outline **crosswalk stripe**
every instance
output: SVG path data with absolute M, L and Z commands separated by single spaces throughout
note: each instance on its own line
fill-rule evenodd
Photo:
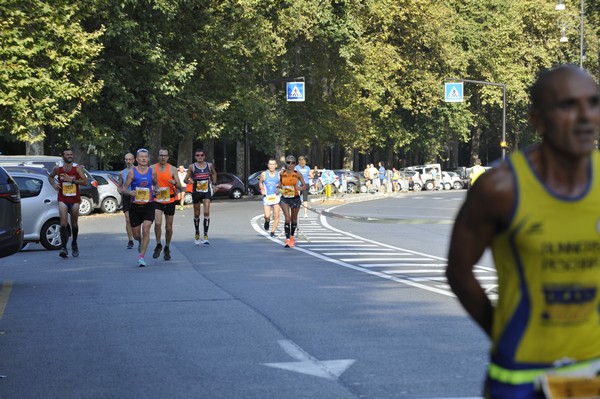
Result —
M 328 224 L 326 216 L 322 214 L 317 218 L 304 219 L 299 225 L 296 236 L 296 250 L 303 252 L 332 263 L 403 284 L 449 296 L 454 296 L 448 284 L 445 275 L 447 260 L 441 257 L 419 252 L 382 243 L 334 228 Z M 473 268 L 477 278 L 482 284 L 491 300 L 497 299 L 497 294 L 491 290 L 496 287 L 497 278 L 493 267 L 477 265 Z M 257 216 L 252 219 L 255 230 L 264 236 L 269 234 L 262 229 L 261 216 Z M 282 243 L 284 237 L 282 227 L 276 233 L 277 237 L 269 239 Z

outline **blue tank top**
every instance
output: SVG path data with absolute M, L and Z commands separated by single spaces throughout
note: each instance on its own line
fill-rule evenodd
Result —
M 279 173 L 275 170 L 275 174 L 272 178 L 269 174 L 269 170 L 265 170 L 265 179 L 263 183 L 265 187 L 266 191 L 266 195 L 271 195 L 276 193 L 277 186 L 279 182 Z
M 308 178 L 310 170 L 311 170 L 309 166 L 307 165 L 303 166 L 305 167 L 301 167 L 298 165 L 296 165 L 295 170 L 301 173 L 302 176 L 305 182 L 308 182 Z
M 134 174 L 132 182 L 130 187 L 132 191 L 135 191 L 135 196 L 133 199 L 133 203 L 140 204 L 144 204 L 153 202 L 152 172 L 152 168 L 148 168 L 147 172 L 143 174 L 138 171 L 137 167 L 134 167 L 133 170 Z

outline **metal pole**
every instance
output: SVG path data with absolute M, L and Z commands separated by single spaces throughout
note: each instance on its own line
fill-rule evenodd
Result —
M 465 79 L 445 78 L 445 80 L 455 81 L 487 85 L 496 86 L 502 87 L 503 93 L 503 101 L 502 122 L 502 143 L 506 142 L 506 85 L 501 83 L 488 82 L 484 81 L 473 80 Z M 502 159 L 505 159 L 506 153 L 506 149 L 502 146 Z
M 583 68 L 584 48 L 583 42 L 584 38 L 584 5 L 585 1 L 581 0 L 580 8 L 580 68 Z
M 503 100 L 502 121 L 502 142 L 505 143 L 506 141 L 506 85 L 502 83 L 503 96 Z M 506 150 L 505 146 L 502 146 L 502 159 L 505 159 L 506 155 Z

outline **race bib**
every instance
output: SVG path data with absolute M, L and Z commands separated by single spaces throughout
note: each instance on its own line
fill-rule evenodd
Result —
M 63 196 L 69 197 L 72 196 L 76 196 L 76 185 L 71 182 L 63 182 L 62 184 L 62 188 Z
M 274 205 L 279 203 L 280 201 L 280 199 L 278 195 L 276 194 L 266 195 L 266 205 Z
M 296 191 L 294 186 L 282 186 L 281 191 L 283 197 L 288 198 L 292 198 L 296 196 Z
M 135 202 L 148 203 L 150 199 L 150 192 L 149 188 L 143 187 L 137 187 L 135 191 Z
M 196 182 L 196 192 L 208 192 L 209 186 L 209 181 L 207 180 L 201 180 Z
M 543 390 L 546 398 L 551 399 L 583 398 L 588 399 L 600 398 L 600 377 L 581 377 L 552 375 L 544 376 L 543 383 Z
M 169 202 L 170 200 L 170 189 L 167 187 L 160 187 L 158 191 L 158 192 L 155 193 L 155 198 L 157 202 Z

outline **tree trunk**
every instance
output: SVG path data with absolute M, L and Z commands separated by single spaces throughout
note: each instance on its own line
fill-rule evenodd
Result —
M 162 145 L 162 133 L 163 127 L 161 123 L 155 124 L 150 126 L 149 133 L 149 138 L 148 143 L 146 148 L 148 149 L 149 153 L 149 166 L 157 162 L 158 162 L 158 152 Z
M 215 143 L 213 138 L 209 138 L 211 139 L 206 139 L 203 143 L 203 150 L 205 154 L 205 159 L 206 161 L 211 163 L 216 166 L 215 159 L 215 155 L 214 151 Z
M 26 142 L 26 155 L 44 155 L 44 130 L 40 127 L 36 127 L 29 131 L 29 141 Z
M 236 175 L 242 177 L 244 173 L 245 156 L 244 151 L 244 143 L 241 139 L 236 142 Z
M 479 157 L 480 146 L 481 132 L 478 125 L 473 125 L 471 129 L 471 154 L 470 165 L 472 165 L 475 159 L 478 159 Z
M 192 162 L 194 162 L 193 155 L 194 148 L 193 148 L 193 139 L 191 135 L 188 135 L 179 142 L 178 147 L 177 165 L 183 165 L 187 169 Z
M 344 147 L 343 149 L 344 153 L 343 158 L 343 166 L 342 164 L 343 169 L 354 170 L 354 151 L 353 149 L 348 147 Z
M 274 157 L 277 161 L 279 166 L 283 165 L 285 161 L 285 153 L 283 148 L 280 144 L 276 144 L 275 147 L 275 155 Z M 266 164 L 265 167 L 266 169 Z

